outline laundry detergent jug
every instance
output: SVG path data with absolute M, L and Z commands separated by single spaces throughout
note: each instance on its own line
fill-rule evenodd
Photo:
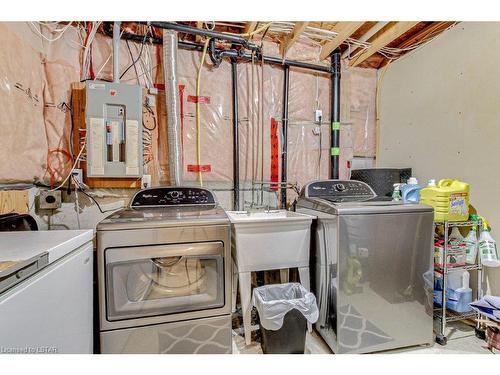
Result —
M 472 302 L 472 290 L 469 286 L 470 275 L 468 271 L 461 272 L 461 284 L 459 288 L 455 288 L 455 285 L 451 285 L 447 290 L 447 297 L 446 304 L 447 308 L 459 313 L 464 313 L 472 310 L 469 304 Z
M 401 193 L 402 199 L 404 203 L 418 203 L 420 199 L 420 191 L 422 188 L 418 183 L 417 179 L 415 177 L 411 177 L 406 184 L 404 184 L 401 188 Z
M 429 205 L 434 207 L 434 219 L 436 222 L 451 221 L 466 221 L 469 216 L 469 184 L 457 180 L 447 179 L 443 179 L 438 182 L 437 186 L 428 186 L 420 191 L 420 203 Z

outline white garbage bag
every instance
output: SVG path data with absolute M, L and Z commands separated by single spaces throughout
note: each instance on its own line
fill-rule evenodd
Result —
M 287 283 L 285 284 L 275 284 L 258 287 L 253 290 L 252 304 L 257 308 L 259 315 L 261 325 L 268 330 L 277 330 L 281 328 L 283 324 L 283 319 L 286 313 L 293 309 L 299 310 L 310 323 L 315 323 L 318 319 L 319 313 L 315 297 L 313 293 L 309 292 L 299 283 Z

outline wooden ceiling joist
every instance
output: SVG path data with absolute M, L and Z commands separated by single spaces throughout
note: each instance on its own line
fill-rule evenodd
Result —
M 245 26 L 244 31 L 243 33 L 245 34 L 253 32 L 255 30 L 258 23 L 258 21 L 250 21 L 252 22 L 247 22 Z
M 350 66 L 357 66 L 370 57 L 376 53 L 382 48 L 386 46 L 391 42 L 418 24 L 418 22 L 396 22 L 392 24 L 380 34 L 375 36 L 374 40 L 370 40 L 371 46 L 363 50 L 354 57 L 349 63 Z
M 305 29 L 309 23 L 310 22 L 296 22 L 293 29 L 290 34 L 288 34 L 284 40 L 280 45 L 280 52 L 282 56 L 285 56 L 286 52 L 291 48 L 300 35 Z
M 320 58 L 322 60 L 326 58 L 338 47 L 352 34 L 360 27 L 362 26 L 364 22 L 339 22 L 331 29 L 338 34 L 334 39 L 330 41 L 323 46 L 321 51 Z

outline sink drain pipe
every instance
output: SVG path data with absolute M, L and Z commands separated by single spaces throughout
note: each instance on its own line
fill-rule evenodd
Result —
M 238 77 L 237 62 L 236 58 L 231 58 L 232 86 L 232 112 L 233 134 L 233 209 L 239 212 L 240 208 L 240 188 L 239 173 L 240 175 L 239 166 L 239 139 L 238 116 L 238 92 L 237 88 L 238 84 Z
M 288 120 L 289 88 L 289 66 L 285 65 L 283 70 L 284 74 L 283 81 L 283 97 L 282 120 L 282 150 L 281 159 L 282 163 L 281 168 L 281 180 L 282 184 L 281 191 L 281 208 L 286 210 L 287 206 L 287 185 L 286 187 L 287 179 L 287 152 L 288 130 Z

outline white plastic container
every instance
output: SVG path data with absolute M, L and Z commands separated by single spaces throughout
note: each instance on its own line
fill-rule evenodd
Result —
M 313 217 L 308 215 L 283 210 L 253 212 L 241 211 L 227 211 L 232 224 L 233 258 L 236 263 L 239 272 L 245 272 L 298 267 L 309 267 L 310 228 Z
M 451 288 L 447 288 L 447 299 L 446 304 L 448 308 L 459 313 L 464 313 L 472 310 L 469 304 L 472 302 L 472 290 L 469 286 L 470 275 L 468 271 L 463 271 L 461 275 L 462 282 L 460 287 L 456 289 Z

